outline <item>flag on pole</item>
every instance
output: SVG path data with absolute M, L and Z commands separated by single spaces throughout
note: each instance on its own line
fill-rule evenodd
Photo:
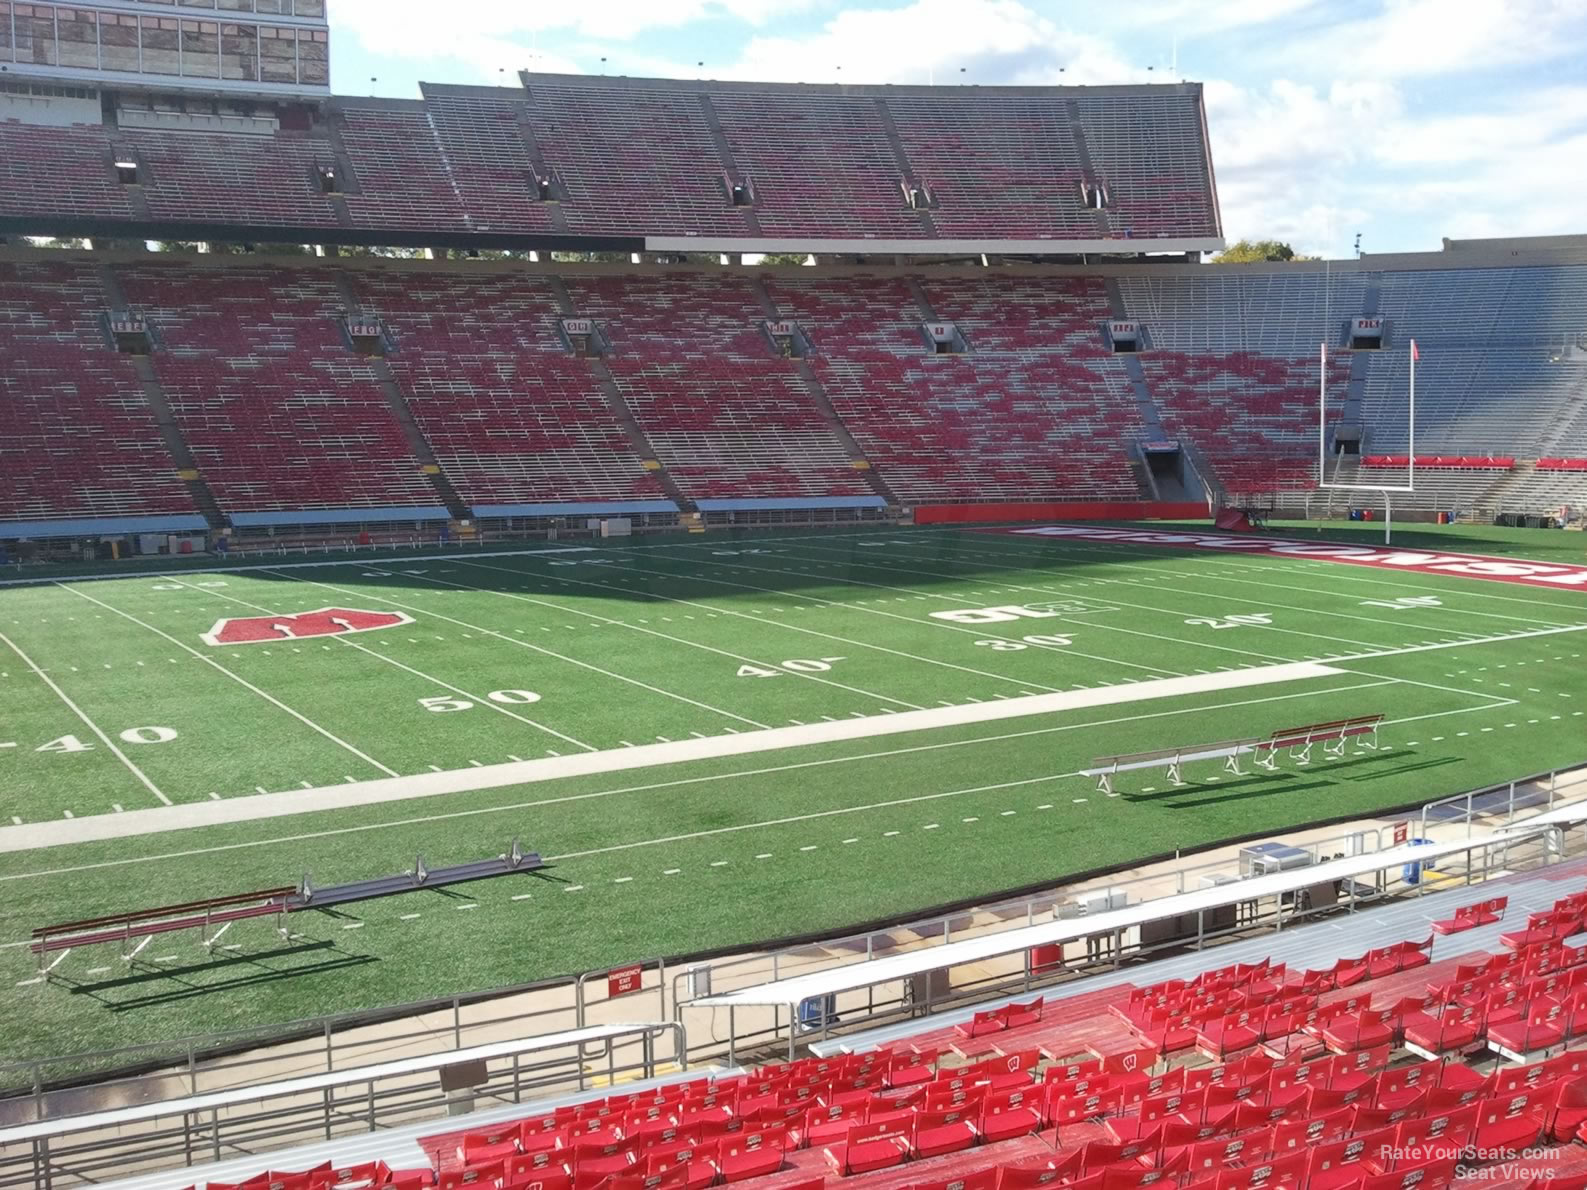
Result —
M 1410 342 L 1410 353 L 1413 361 L 1419 361 L 1419 351 L 1415 340 L 1413 338 Z

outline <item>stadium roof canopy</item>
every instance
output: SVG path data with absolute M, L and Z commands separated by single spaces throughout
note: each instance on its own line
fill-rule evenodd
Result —
M 525 73 L 517 87 L 423 85 L 421 101 L 337 97 L 314 103 L 151 98 L 148 94 L 0 93 L 0 234 L 669 252 L 813 252 L 851 254 L 1130 255 L 1214 251 L 1223 245 L 1200 83 L 1104 87 L 863 87 L 640 79 Z

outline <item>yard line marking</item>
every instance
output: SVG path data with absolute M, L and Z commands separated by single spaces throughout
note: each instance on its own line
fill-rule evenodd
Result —
M 649 628 L 643 628 L 581 609 L 518 593 L 485 588 L 459 583 L 446 583 L 460 589 L 484 593 L 585 616 L 596 621 L 623 627 L 665 640 L 699 649 L 747 664 L 771 668 L 771 662 Z M 860 689 L 814 673 L 785 671 L 817 683 L 918 709 L 918 705 L 908 701 Z M 476 564 L 474 568 L 529 578 L 529 572 L 503 567 Z M 583 580 L 570 579 L 567 583 L 580 586 L 591 586 L 614 591 L 612 585 Z M 669 598 L 668 602 L 686 602 Z
M 826 744 L 931 729 L 1253 687 L 1339 675 L 1344 671 L 1311 663 L 1293 663 L 1198 676 L 1168 678 L 1126 685 L 1038 695 L 1003 701 L 903 712 L 887 718 L 845 719 L 799 727 L 770 728 L 758 732 L 635 746 L 531 761 L 370 780 L 312 790 L 290 790 L 230 799 L 216 804 L 201 803 L 76 820 L 71 835 L 63 835 L 60 823 L 42 823 L 20 828 L 0 828 L 0 853 L 67 842 L 79 844 L 99 839 L 432 796 L 689 761 L 719 758 L 815 744 Z
M 1285 658 L 1248 649 L 1218 645 L 1208 641 L 1132 629 L 1108 622 L 1089 618 L 1081 620 L 1078 615 L 1064 615 L 1059 618 L 1066 623 L 1082 623 L 1094 629 L 1135 636 L 1141 636 L 1184 645 L 1252 656 L 1261 656 L 1276 660 Z M 1261 626 L 1263 631 L 1312 638 L 1338 644 L 1356 645 L 1360 643 L 1352 639 L 1305 631 L 1274 624 Z M 905 566 L 899 567 L 867 562 L 868 568 L 903 574 L 952 579 L 954 575 L 946 572 Z M 1119 606 L 1176 618 L 1182 617 L 1185 611 L 1132 602 L 1109 595 L 1109 602 Z M 1020 584 L 1018 590 L 1047 595 L 1058 594 L 1051 586 L 1039 586 Z M 1198 597 L 1205 599 L 1223 599 L 1233 602 L 1256 604 L 1260 601 L 1242 599 L 1236 596 L 1207 595 Z M 1315 609 L 1276 604 L 1269 601 L 1259 605 L 1312 613 Z M 1137 580 L 1116 579 L 1110 581 L 1110 585 L 1125 586 L 1147 586 Z M 1069 647 L 1061 650 L 1071 656 L 1085 656 Z M 1375 624 L 1383 622 L 1351 614 L 1350 619 L 1363 619 Z M 1027 573 L 1042 573 L 1023 567 L 1019 569 Z M 998 636 L 997 632 L 984 635 Z M 1475 638 L 1478 634 L 1467 634 Z
M 324 587 L 350 597 L 371 599 L 413 612 L 417 612 L 486 634 L 500 640 L 614 679 L 765 730 L 767 725 L 754 720 L 600 667 L 514 638 L 505 634 L 444 615 L 427 608 L 421 608 L 367 592 L 350 591 L 333 585 L 288 575 L 290 580 Z
M 1475 589 L 1481 580 L 1472 580 L 1467 586 L 1446 588 L 1416 583 L 1419 578 L 1465 578 L 1456 573 L 1429 574 L 1422 572 L 1409 572 L 1376 579 L 1359 573 L 1330 573 L 1350 569 L 1336 563 L 1298 556 L 1284 556 L 1284 561 L 1304 563 L 1313 571 L 1328 574 L 1330 580 L 1403 590 L 1408 581 L 1425 589 L 1446 590 L 1458 595 L 1527 605 L 1531 608 L 1565 608 L 1563 604 L 1544 599 L 1533 599 Z M 1135 543 L 1092 541 L 1087 544 L 1106 546 L 1110 553 L 1128 558 L 1174 558 L 1185 552 L 1161 547 L 1155 549 Z M 1237 560 L 1248 563 L 1224 566 L 1227 571 L 1273 574 L 1273 567 L 1261 564 L 1249 564 L 1250 555 L 1230 555 L 1227 560 L 1233 564 Z M 1011 535 L 1001 537 L 993 534 L 997 544 L 1016 542 L 1037 542 L 1066 545 L 1076 539 Z M 1494 561 L 1523 561 L 1495 556 Z M 1436 553 L 1441 551 L 1408 550 L 1413 553 Z M 1540 586 L 1532 589 L 1543 592 L 1551 589 Z M 1261 555 L 1273 559 L 1279 555 Z M 829 540 L 838 535 L 826 535 Z
M 409 913 L 400 916 L 399 920 L 407 921 L 416 920 L 421 917 L 421 913 Z
M 167 808 L 173 803 L 152 781 L 74 701 L 5 634 L 0 633 L 0 640 L 43 682 L 52 690 L 61 701 L 106 747 L 137 779 L 150 792 Z
M 587 750 L 594 751 L 594 747 L 490 700 L 471 693 L 464 689 L 377 652 L 373 649 L 345 636 L 333 634 L 332 639 L 346 646 L 473 701 L 478 705 Z M 202 591 L 206 594 L 220 594 L 221 598 L 268 615 L 286 615 L 271 608 L 231 595 Z M 173 576 L 166 576 L 168 580 L 195 591 L 201 590 Z
M 353 745 L 335 735 L 255 685 L 161 629 L 73 587 L 57 582 L 62 589 L 99 606 L 162 637 L 289 715 L 368 764 L 392 777 L 398 776 L 396 771 L 377 761 Z
M 844 601 L 800 593 L 798 597 L 821 605 L 853 610 L 903 621 L 917 627 L 923 623 L 972 635 L 1009 639 L 982 626 L 974 627 L 951 624 L 944 621 L 923 621 L 919 618 L 867 606 L 860 606 L 860 601 Z M 1008 676 L 885 647 L 868 642 L 784 624 L 788 628 L 848 644 L 854 647 L 872 649 L 1005 682 L 1028 685 Z M 1070 647 L 1062 649 L 1065 654 L 1105 662 L 1110 665 L 1143 670 L 1154 674 L 1177 673 L 1163 667 L 1155 667 L 1084 653 Z M 734 588 L 777 594 L 788 594 L 773 588 L 748 583 L 714 579 L 695 574 L 696 580 Z M 713 561 L 712 565 L 722 569 L 745 570 L 774 574 L 788 573 L 777 569 Z M 836 577 L 833 581 L 853 586 L 872 586 L 893 590 L 910 590 Z M 636 572 L 654 577 L 671 578 L 681 577 L 667 572 L 633 567 Z M 962 598 L 946 592 L 933 592 L 930 597 L 953 601 Z M 722 609 L 724 614 L 750 618 L 743 613 Z M 1053 690 L 1057 687 L 1043 686 L 1042 689 Z
M 1099 555 L 1129 566 L 1133 570 L 1147 570 L 1173 577 L 1193 577 L 1218 582 L 1308 593 L 1311 589 L 1290 584 L 1191 571 L 1182 571 L 1169 567 L 1155 567 L 1140 559 L 1169 561 L 1177 558 L 1178 554 L 1165 550 L 1122 548 L 1116 549 L 1102 543 L 1090 543 L 1081 547 L 1076 539 L 1053 539 L 1067 546 L 1074 542 L 1074 552 Z M 1445 606 L 1460 615 L 1535 623 L 1535 618 L 1492 612 L 1482 612 L 1464 608 L 1456 609 Z M 1384 622 L 1360 614 L 1292 607 L 1290 609 L 1376 623 Z M 1001 561 L 1010 554 L 983 551 L 975 553 L 963 552 L 959 556 Z M 1255 600 L 1242 600 L 1235 596 L 1220 596 L 1236 602 L 1261 603 L 1266 606 L 1286 606 Z M 1436 630 L 1471 636 L 1481 635 L 1443 626 Z M 1046 573 L 1037 568 L 1018 566 L 1019 572 L 1035 574 Z M 1404 621 L 1405 627 L 1433 631 L 1431 627 Z M 1118 579 L 1110 581 L 1123 584 L 1143 585 L 1137 580 Z M 1324 594 L 1350 597 L 1353 593 L 1324 590 Z M 1377 581 L 1374 585 L 1405 585 Z M 1329 576 L 1343 578 L 1352 577 L 1343 575 Z M 1004 544 L 996 540 L 993 545 Z
M 1457 641 L 1449 641 L 1341 655 L 1325 656 L 1318 659 L 1322 664 L 1334 664 L 1346 661 L 1375 659 L 1421 652 L 1505 642 L 1564 633 L 1587 631 L 1587 624 L 1557 626 L 1515 633 L 1476 637 Z M 1183 641 L 1179 638 L 1165 637 L 1152 633 L 1144 633 L 1094 621 L 1085 621 L 1095 627 L 1102 627 L 1134 635 L 1154 636 L 1161 639 L 1254 656 L 1272 656 L 1238 648 L 1214 645 L 1209 642 Z M 1145 605 L 1133 605 L 1121 600 L 1113 600 L 1124 606 L 1135 606 L 1145 610 L 1170 612 Z M 1338 641 L 1343 639 L 1308 633 L 1293 633 L 1297 635 L 1319 636 L 1323 639 Z M 992 635 L 980 627 L 966 630 Z M 1079 655 L 1070 650 L 1063 650 L 1072 655 Z M 1061 617 L 1067 621 L 1074 617 Z

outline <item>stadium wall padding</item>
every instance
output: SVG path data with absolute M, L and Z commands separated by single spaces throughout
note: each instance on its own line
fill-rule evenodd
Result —
M 963 505 L 926 505 L 914 507 L 915 524 L 989 523 L 1015 521 L 1039 521 L 1183 519 L 1207 518 L 1210 514 L 1204 502 L 1170 502 L 1139 501 L 1133 502 L 1007 503 Z

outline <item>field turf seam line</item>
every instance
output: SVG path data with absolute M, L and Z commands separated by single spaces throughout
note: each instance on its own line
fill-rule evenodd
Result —
M 6 634 L 0 633 L 0 639 L 60 700 L 107 748 L 139 781 L 150 792 L 165 806 L 171 806 L 173 802 L 154 783 L 82 709 L 39 667 Z
M 768 725 L 730 711 L 715 707 L 700 701 L 600 667 L 512 637 L 504 633 L 483 627 L 425 608 L 368 592 L 349 591 L 329 583 L 283 574 L 290 581 L 319 586 L 353 598 L 373 599 L 407 611 L 424 614 L 564 662 L 690 705 L 765 730 Z
M 329 731 L 216 661 L 162 630 L 134 616 L 73 587 L 57 583 L 61 589 L 95 604 L 165 639 L 268 702 L 368 764 L 391 777 L 396 777 L 400 774 Z
M 478 705 L 535 728 L 588 751 L 597 751 L 595 747 L 516 712 L 496 702 L 471 693 L 462 688 L 423 672 L 339 634 L 332 634 L 331 639 L 468 699 L 474 700 Z M 172 578 L 181 586 L 207 596 L 213 595 L 269 615 L 283 614 L 239 597 L 202 589 Z

